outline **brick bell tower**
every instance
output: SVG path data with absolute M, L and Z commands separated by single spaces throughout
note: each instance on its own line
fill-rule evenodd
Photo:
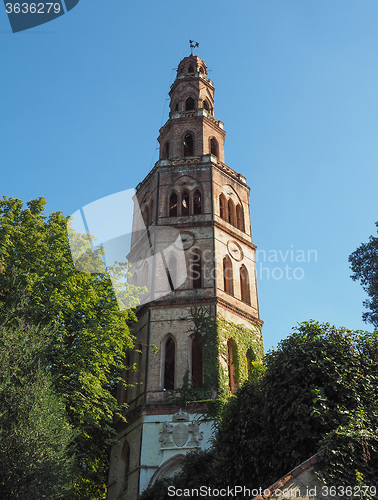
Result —
M 143 490 L 161 476 L 170 476 L 177 472 L 186 453 L 197 448 L 207 449 L 212 433 L 211 421 L 204 421 L 202 417 L 210 401 L 217 397 L 227 398 L 250 375 L 254 362 L 261 360 L 263 352 L 255 269 L 255 246 L 252 242 L 248 186 L 245 177 L 224 164 L 224 124 L 214 116 L 214 85 L 207 75 L 207 67 L 203 60 L 192 54 L 181 61 L 177 70 L 177 76 L 170 90 L 170 115 L 159 134 L 160 156 L 154 167 L 136 189 L 137 210 L 134 216 L 134 229 L 130 255 L 134 255 L 133 283 L 147 286 L 148 291 L 137 311 L 138 321 L 134 328 L 136 350 L 131 351 L 125 362 L 125 377 L 130 386 L 118 391 L 119 402 L 129 405 L 125 411 L 126 423 L 120 420 L 115 423 L 120 444 L 112 448 L 107 499 L 135 500 Z M 181 245 L 167 243 L 166 231 L 175 229 Z M 141 236 L 140 226 L 147 226 L 148 237 Z M 162 237 L 156 237 L 158 228 Z

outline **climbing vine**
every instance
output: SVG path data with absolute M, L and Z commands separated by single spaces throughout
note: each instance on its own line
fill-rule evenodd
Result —
M 228 355 L 227 341 L 233 338 L 233 353 L 232 359 L 237 387 L 248 379 L 251 374 L 258 366 L 262 366 L 263 346 L 260 326 L 252 323 L 250 328 L 235 324 L 219 316 L 215 317 L 210 307 L 199 307 L 191 309 L 190 315 L 193 325 L 191 332 L 192 336 L 200 336 L 202 343 L 203 385 L 199 388 L 191 387 L 189 381 L 189 372 L 185 375 L 182 386 L 178 391 L 180 399 L 186 401 L 205 401 L 212 402 L 217 407 L 224 404 L 231 395 L 227 363 Z

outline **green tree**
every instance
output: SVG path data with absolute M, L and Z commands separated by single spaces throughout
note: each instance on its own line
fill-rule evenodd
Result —
M 133 313 L 118 308 L 111 282 L 107 274 L 93 274 L 78 272 L 74 266 L 67 238 L 67 218 L 59 212 L 53 213 L 47 217 L 44 212 L 45 200 L 41 198 L 28 202 L 25 209 L 20 199 L 4 197 L 0 202 L 0 318 L 12 313 L 16 324 L 21 317 L 28 325 L 42 325 L 53 324 L 56 332 L 53 342 L 47 347 L 51 375 L 57 391 L 64 399 L 69 420 L 76 433 L 72 454 L 76 456 L 75 494 L 80 500 L 101 498 L 105 496 L 109 446 L 114 436 L 112 425 L 115 415 L 120 411 L 115 396 L 115 390 L 123 363 L 125 350 L 133 348 L 133 344 L 128 325 L 136 319 Z M 124 293 L 131 295 L 135 292 L 132 287 L 125 285 Z M 119 265 L 116 271 L 124 277 L 127 269 Z M 101 250 L 97 250 L 93 258 L 101 259 Z M 83 245 L 88 237 L 83 237 Z
M 0 325 L 0 498 L 20 500 L 61 499 L 71 492 L 73 469 L 73 459 L 68 456 L 68 450 L 74 439 L 74 435 L 68 420 L 63 399 L 55 393 L 51 375 L 46 369 L 46 347 L 52 339 L 51 328 L 30 327 L 21 323 L 17 327 L 6 325 Z
M 378 329 L 378 237 L 370 236 L 368 243 L 364 243 L 349 256 L 349 260 L 353 272 L 352 279 L 356 281 L 360 281 L 363 288 L 369 297 L 363 304 L 368 310 L 363 313 L 363 320 L 372 324 L 377 331 Z M 378 222 L 376 222 L 377 231 L 378 233 Z

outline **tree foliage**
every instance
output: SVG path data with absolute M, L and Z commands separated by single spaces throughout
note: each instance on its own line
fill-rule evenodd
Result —
M 349 261 L 353 272 L 352 279 L 356 281 L 360 281 L 363 288 L 369 297 L 363 304 L 368 310 L 363 313 L 363 320 L 372 324 L 377 331 L 378 329 L 378 237 L 370 236 L 368 243 L 361 244 L 349 257 Z M 376 222 L 377 231 L 378 233 L 378 222 Z
M 128 324 L 135 319 L 131 312 L 119 310 L 108 274 L 79 273 L 74 266 L 67 238 L 67 219 L 59 211 L 46 217 L 44 207 L 46 203 L 43 198 L 31 200 L 24 209 L 21 200 L 4 197 L 0 202 L 0 317 L 12 315 L 15 326 L 21 320 L 28 325 L 53 325 L 55 334 L 53 341 L 47 346 L 48 366 L 57 394 L 64 398 L 68 419 L 77 434 L 71 452 L 76 457 L 75 472 L 75 494 L 80 500 L 104 497 L 109 444 L 114 436 L 112 426 L 113 417 L 119 410 L 115 396 L 115 389 L 126 349 L 133 346 Z M 95 255 L 101 258 L 101 249 Z M 127 289 L 126 294 L 134 291 Z
M 20 323 L 18 327 L 3 324 L 0 329 L 0 498 L 9 499 L 49 500 L 60 499 L 71 492 L 72 471 L 73 461 L 68 452 L 74 438 L 73 430 L 68 421 L 63 398 L 57 395 L 54 389 L 51 375 L 46 369 L 46 347 L 52 339 L 51 329 L 30 326 Z
M 365 484 L 374 485 L 378 474 L 378 334 L 352 331 L 312 321 L 300 324 L 292 334 L 265 356 L 265 372 L 258 372 L 254 379 L 247 382 L 227 404 L 222 415 L 213 447 L 207 454 L 207 459 L 195 487 L 203 484 L 214 487 L 241 485 L 251 488 L 267 487 L 298 465 L 322 449 L 325 453 L 319 470 L 330 485 L 357 485 L 362 476 Z M 185 461 L 183 472 L 172 483 L 182 488 L 183 478 L 194 477 L 199 465 L 191 458 Z M 167 491 L 160 490 L 158 497 L 151 490 L 143 496 L 143 500 L 168 498 Z

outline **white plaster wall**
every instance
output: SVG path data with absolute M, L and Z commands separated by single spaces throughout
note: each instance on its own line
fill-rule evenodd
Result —
M 144 417 L 142 435 L 141 458 L 141 467 L 139 488 L 141 493 L 149 484 L 152 477 L 158 468 L 175 455 L 188 453 L 196 448 L 186 446 L 178 447 L 174 445 L 170 448 L 161 448 L 161 443 L 159 440 L 163 427 L 163 423 L 172 421 L 172 414 L 168 415 L 149 415 Z M 200 442 L 199 448 L 204 450 L 209 448 L 212 435 L 212 421 L 200 423 L 200 429 L 203 433 L 203 438 Z M 190 414 L 190 422 L 202 416 L 194 414 Z

